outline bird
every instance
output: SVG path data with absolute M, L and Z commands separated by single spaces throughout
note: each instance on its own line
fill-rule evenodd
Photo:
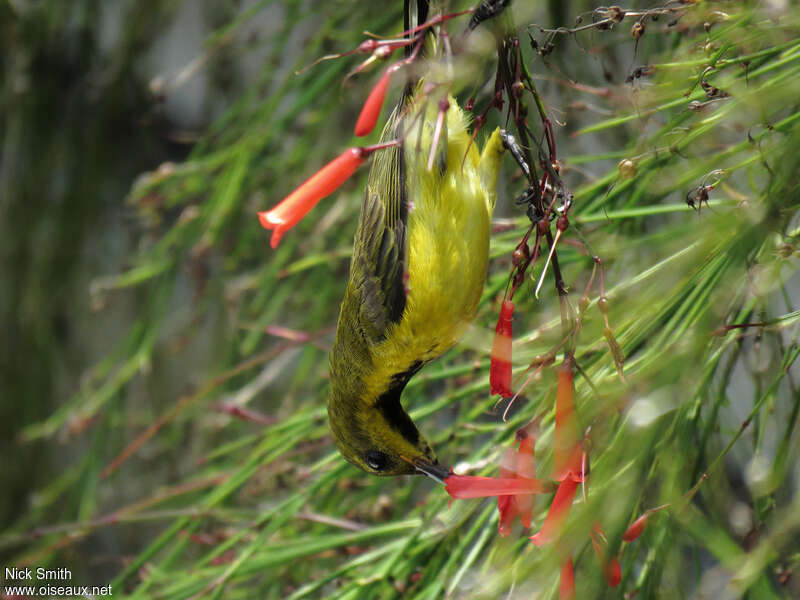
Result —
M 383 476 L 423 473 L 441 482 L 449 473 L 401 404 L 401 395 L 410 378 L 455 345 L 475 316 L 487 274 L 490 231 L 499 170 L 504 149 L 499 129 L 493 130 L 480 153 L 469 132 L 470 119 L 451 94 L 442 93 L 438 102 L 431 100 L 439 87 L 419 82 L 409 83 L 383 130 L 381 140 L 398 140 L 398 144 L 375 153 L 361 206 L 347 286 L 341 305 L 334 344 L 330 356 L 330 389 L 327 404 L 331 432 L 341 454 L 354 465 L 371 474 Z

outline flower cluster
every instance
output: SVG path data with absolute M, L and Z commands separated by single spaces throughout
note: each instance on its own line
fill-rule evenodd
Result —
M 511 526 L 516 516 L 520 516 L 522 522 L 525 527 L 531 527 L 534 499 L 536 495 L 553 489 L 551 485 L 535 478 L 534 448 L 536 439 L 536 425 L 530 425 L 517 432 L 515 447 L 506 450 L 501 465 L 499 478 L 471 476 L 451 474 L 445 481 L 447 491 L 453 498 L 460 499 L 497 496 L 500 515 L 499 532 L 503 537 L 510 533 Z
M 569 514 L 578 486 L 587 483 L 586 459 L 575 413 L 574 398 L 574 364 L 569 357 L 558 370 L 558 385 L 556 402 L 553 456 L 553 471 L 551 481 L 536 479 L 534 453 L 538 425 L 531 424 L 518 431 L 514 443 L 505 452 L 501 460 L 499 478 L 467 476 L 452 474 L 445 479 L 446 488 L 451 497 L 459 499 L 497 496 L 499 519 L 498 531 L 501 536 L 507 536 L 517 515 L 524 527 L 531 528 L 535 494 L 548 493 L 553 490 L 553 481 L 558 486 L 540 530 L 529 538 L 538 547 L 557 542 Z M 606 536 L 600 524 L 595 522 L 590 533 L 590 539 L 600 562 L 608 585 L 614 587 L 621 582 L 621 568 L 617 556 L 608 556 Z M 565 552 L 561 563 L 559 593 L 561 599 L 574 598 L 575 592 L 573 556 Z M 646 512 L 632 523 L 621 539 L 626 542 L 634 541 L 643 531 L 650 515 L 664 507 L 659 507 Z

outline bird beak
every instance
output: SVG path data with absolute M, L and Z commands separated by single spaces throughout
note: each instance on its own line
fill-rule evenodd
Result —
M 445 479 L 451 475 L 451 470 L 440 465 L 431 463 L 422 459 L 416 459 L 409 461 L 417 470 L 417 471 L 427 476 L 445 486 Z

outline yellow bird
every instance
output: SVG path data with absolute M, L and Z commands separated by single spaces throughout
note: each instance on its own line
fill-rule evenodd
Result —
M 401 145 L 376 153 L 370 171 L 354 245 L 349 280 L 340 313 L 335 341 L 330 358 L 330 390 L 328 410 L 332 435 L 346 460 L 374 475 L 396 475 L 422 472 L 439 479 L 448 473 L 438 465 L 436 456 L 400 403 L 401 393 L 412 375 L 455 345 L 476 312 L 487 273 L 489 238 L 499 169 L 504 149 L 499 130 L 494 131 L 481 152 L 470 142 L 469 119 L 451 96 L 441 102 L 420 99 L 423 89 L 419 83 L 399 104 L 383 131 L 382 140 L 403 139 Z

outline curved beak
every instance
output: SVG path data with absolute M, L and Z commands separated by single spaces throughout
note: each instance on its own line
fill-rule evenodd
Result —
M 451 475 L 451 469 L 432 463 L 423 459 L 415 459 L 410 462 L 418 472 L 427 476 L 445 486 L 445 479 Z

